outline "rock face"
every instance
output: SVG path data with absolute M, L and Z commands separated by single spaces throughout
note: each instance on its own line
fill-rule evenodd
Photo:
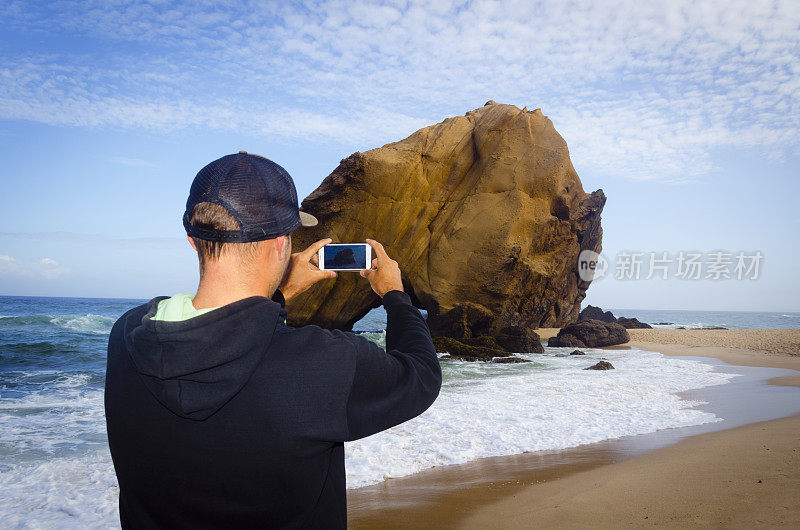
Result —
M 583 320 L 566 326 L 559 331 L 558 335 L 549 339 L 548 346 L 553 347 L 601 347 L 626 343 L 630 340 L 627 330 L 617 323 L 608 323 L 597 320 Z
M 368 237 L 382 242 L 390 256 L 400 264 L 405 287 L 415 305 L 429 311 L 428 322 L 433 335 L 457 339 L 493 336 L 504 349 L 513 352 L 538 351 L 539 337 L 531 330 L 541 326 L 559 327 L 576 320 L 589 283 L 579 278 L 576 261 L 581 250 L 601 251 L 600 215 L 606 199 L 601 189 L 587 195 L 570 161 L 566 142 L 539 109 L 532 111 L 490 102 L 483 107 L 417 131 L 404 140 L 348 157 L 302 202 L 302 209 L 318 217 L 319 226 L 297 230 L 293 236 L 295 250 L 327 236 L 337 243 L 362 242 Z M 335 280 L 322 281 L 287 304 L 291 325 L 315 324 L 328 328 L 348 329 L 381 301 L 358 274 L 341 272 Z
M 584 320 L 597 320 L 609 323 L 617 323 L 627 329 L 653 329 L 650 325 L 639 321 L 635 318 L 619 317 L 620 318 L 615 317 L 611 311 L 604 311 L 598 307 L 589 305 L 581 311 L 578 318 L 579 321 Z

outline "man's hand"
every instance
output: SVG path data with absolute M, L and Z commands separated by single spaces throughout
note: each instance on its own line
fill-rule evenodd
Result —
M 318 281 L 336 277 L 336 272 L 332 271 L 323 271 L 318 268 L 318 250 L 333 240 L 326 238 L 312 244 L 302 252 L 291 254 L 286 271 L 279 287 L 278 287 L 287 301 L 306 290 Z
M 373 290 L 382 298 L 387 292 L 394 290 L 404 291 L 401 278 L 401 273 L 397 262 L 391 259 L 386 253 L 382 244 L 371 239 L 366 239 L 366 242 L 373 248 L 376 258 L 372 260 L 372 269 L 361 270 L 360 275 L 369 281 Z

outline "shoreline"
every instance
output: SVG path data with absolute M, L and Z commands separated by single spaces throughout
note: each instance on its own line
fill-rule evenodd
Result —
M 682 333 L 688 330 L 631 330 L 631 342 L 613 349 L 638 348 L 678 357 L 705 357 L 711 364 L 738 366 L 745 373 L 757 373 L 758 385 L 747 387 L 747 393 L 771 392 L 767 399 L 785 400 L 783 417 L 777 412 L 766 421 L 757 417 L 763 410 L 747 411 L 748 396 L 724 395 L 724 391 L 714 398 L 718 405 L 730 401 L 721 426 L 711 423 L 610 440 L 569 449 L 486 458 L 464 464 L 435 468 L 367 487 L 348 490 L 349 525 L 353 527 L 440 526 L 494 527 L 567 526 L 593 526 L 633 524 L 712 525 L 718 520 L 729 524 L 745 521 L 731 509 L 752 494 L 747 473 L 761 470 L 770 480 L 761 480 L 759 506 L 771 507 L 772 511 L 758 511 L 772 525 L 800 520 L 800 504 L 787 501 L 785 495 L 800 496 L 800 445 L 793 433 L 800 432 L 800 399 L 793 387 L 800 387 L 800 373 L 776 376 L 774 368 L 800 369 L 800 355 L 736 347 L 693 345 L 698 340 L 720 343 L 714 333 L 727 332 L 726 341 L 750 344 L 754 338 L 762 344 L 766 335 L 759 330 L 699 330 L 701 338 L 676 335 L 671 343 L 653 342 L 646 332 Z M 630 509 L 631 486 L 637 483 L 638 505 L 650 507 L 647 513 Z M 783 345 L 792 348 L 800 330 L 784 330 Z M 695 498 L 694 503 L 676 494 L 677 479 Z M 774 445 L 765 461 L 756 454 L 763 442 Z M 693 477 L 715 477 L 718 482 L 686 481 L 687 473 Z M 683 398 L 705 400 L 703 391 L 680 394 Z M 694 455 L 705 455 L 706 469 L 697 462 L 687 468 Z M 538 330 L 544 341 L 558 330 Z M 752 460 L 761 462 L 759 469 L 747 464 Z M 779 513 L 782 519 L 769 518 L 772 512 Z M 720 453 L 720 446 L 733 448 Z M 729 460 L 734 452 L 739 460 Z M 786 469 L 799 469 L 795 475 Z M 725 416 L 741 416 L 732 420 Z
M 485 528 L 488 524 L 504 528 L 554 527 L 567 528 L 642 526 L 748 528 L 768 526 L 797 527 L 800 523 L 800 507 L 797 502 L 800 479 L 800 450 L 796 439 L 800 428 L 800 415 L 787 417 L 689 437 L 672 445 L 633 459 L 576 473 L 509 494 L 499 501 L 482 507 L 457 523 L 461 528 Z

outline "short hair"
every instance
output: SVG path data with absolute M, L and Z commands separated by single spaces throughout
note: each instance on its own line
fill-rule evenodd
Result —
M 201 202 L 194 206 L 190 215 L 189 221 L 191 225 L 209 229 L 226 231 L 239 230 L 240 225 L 229 211 L 218 204 L 207 202 Z M 196 247 L 201 267 L 201 271 L 207 259 L 218 260 L 223 253 L 234 252 L 247 264 L 251 263 L 259 242 L 248 242 L 244 243 L 232 242 L 224 242 L 204 240 L 196 237 L 192 237 Z

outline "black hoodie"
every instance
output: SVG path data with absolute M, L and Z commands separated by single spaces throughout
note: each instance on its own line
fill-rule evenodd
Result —
M 387 312 L 386 351 L 359 335 L 309 326 L 294 328 L 286 325 L 281 293 L 272 300 L 252 296 L 179 323 L 153 320 L 160 297 L 127 312 L 115 323 L 109 338 L 105 400 L 109 444 L 120 488 L 120 517 L 123 528 L 197 528 L 346 527 L 346 502 L 343 442 L 374 434 L 419 415 L 433 403 L 441 387 L 441 371 L 427 325 L 405 293 L 393 290 L 382 298 Z

